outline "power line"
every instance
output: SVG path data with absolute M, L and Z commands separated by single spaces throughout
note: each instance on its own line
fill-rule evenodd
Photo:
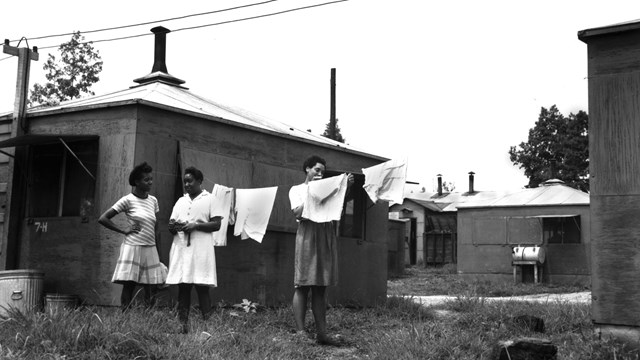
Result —
M 329 5 L 337 3 L 349 1 L 350 0 L 337 0 L 333 1 L 296 8 L 265 14 L 242 18 L 197 26 L 188 27 L 172 30 L 172 32 L 195 29 L 226 24 L 268 17 L 307 9 Z M 84 44 L 106 42 L 129 39 L 134 38 L 153 35 L 153 33 L 144 33 L 140 34 L 120 37 L 115 38 L 105 39 L 83 42 L 78 44 Z M 55 46 L 39 47 L 39 49 L 44 49 L 55 48 L 61 45 L 53 45 Z
M 183 28 L 178 29 L 171 31 L 174 32 L 185 30 L 188 30 L 206 27 L 225 24 L 250 20 L 272 16 L 283 14 L 296 11 L 328 5 L 336 3 L 345 2 L 350 0 L 338 0 L 334 1 L 318 4 L 295 8 L 281 11 L 267 14 L 260 15 L 238 19 L 209 24 Z
M 260 5 L 262 5 L 273 2 L 277 1 L 279 0 L 270 0 L 266 1 L 239 6 L 217 10 L 210 11 L 206 12 L 187 15 L 165 19 L 146 22 L 128 25 L 119 26 L 101 29 L 85 31 L 78 31 L 85 34 L 100 32 L 115 30 L 152 24 L 162 22 L 170 21 L 211 14 L 218 13 L 250 7 Z M 32 40 L 37 40 L 65 36 L 74 35 L 74 33 L 62 33 L 64 34 L 48 35 L 29 38 Z M 18 40 L 12 40 L 11 42 L 20 41 Z

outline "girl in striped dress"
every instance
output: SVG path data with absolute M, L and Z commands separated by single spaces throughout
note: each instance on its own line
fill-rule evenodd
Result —
M 153 287 L 164 283 L 167 275 L 167 267 L 160 262 L 155 240 L 159 238 L 159 229 L 156 219 L 156 214 L 159 210 L 157 198 L 149 194 L 153 181 L 151 166 L 144 162 L 133 169 L 129 177 L 129 183 L 133 188 L 132 192 L 119 200 L 109 209 L 102 214 L 98 220 L 100 224 L 111 230 L 126 235 L 120 249 L 120 253 L 112 279 L 113 283 L 122 284 L 121 304 L 123 311 L 129 307 L 133 299 L 133 294 L 136 286 L 141 285 L 144 289 L 146 305 L 150 305 Z M 119 213 L 126 215 L 128 225 L 124 228 L 119 227 L 111 219 Z

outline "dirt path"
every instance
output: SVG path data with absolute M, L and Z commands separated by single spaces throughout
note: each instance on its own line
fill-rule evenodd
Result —
M 546 302 L 550 302 L 585 303 L 591 303 L 591 292 L 585 292 L 562 294 L 541 294 L 521 296 L 503 297 L 484 297 L 483 299 L 488 302 L 497 301 L 516 301 L 539 302 L 545 303 Z M 436 296 L 406 296 L 407 298 L 411 298 L 414 302 L 428 306 L 432 306 L 441 304 L 447 301 L 451 301 L 457 298 L 454 296 L 450 296 L 438 295 Z

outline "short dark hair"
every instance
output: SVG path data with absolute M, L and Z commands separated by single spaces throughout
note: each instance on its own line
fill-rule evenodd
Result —
M 197 180 L 201 182 L 204 180 L 204 177 L 202 172 L 198 169 L 192 166 L 188 167 L 184 170 L 184 175 L 190 174 Z
M 311 168 L 317 164 L 318 162 L 326 167 L 326 161 L 322 158 L 316 155 L 313 155 L 308 158 L 305 161 L 302 168 L 304 173 L 305 171 L 306 173 L 306 168 Z
M 148 162 L 144 162 L 134 167 L 129 176 L 129 183 L 131 186 L 135 186 L 137 181 L 143 178 L 144 174 L 151 173 L 153 169 L 152 168 L 151 166 L 146 163 Z

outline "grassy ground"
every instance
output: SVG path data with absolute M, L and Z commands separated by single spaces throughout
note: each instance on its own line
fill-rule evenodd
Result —
M 388 281 L 388 294 L 397 296 L 408 295 L 426 296 L 431 295 L 470 295 L 483 296 L 511 296 L 547 293 L 566 293 L 586 291 L 590 289 L 579 286 L 571 285 L 563 285 L 522 283 L 516 284 L 509 283 L 503 284 L 494 284 L 484 281 L 466 282 L 457 275 L 455 265 L 446 265 L 442 267 L 431 267 L 427 268 L 417 265 L 405 268 L 405 272 L 402 276 Z
M 290 307 L 264 309 L 254 313 L 226 307 L 217 309 L 211 319 L 205 322 L 192 315 L 189 334 L 179 334 L 175 313 L 166 308 L 134 309 L 124 315 L 118 309 L 87 307 L 52 317 L 41 313 L 24 316 L 16 312 L 0 321 L 0 358 L 5 359 L 460 359 L 495 359 L 499 341 L 525 336 L 544 337 L 558 346 L 558 359 L 638 359 L 638 353 L 618 343 L 599 339 L 593 332 L 589 305 L 533 304 L 512 302 L 487 303 L 467 290 L 474 285 L 466 286 L 448 275 L 457 298 L 439 307 L 422 307 L 406 299 L 392 297 L 374 307 L 362 309 L 335 307 L 328 310 L 329 331 L 346 339 L 342 347 L 317 346 L 311 339 L 293 335 L 293 318 Z M 536 333 L 514 320 L 517 315 L 532 315 L 545 320 L 545 334 Z M 390 286 L 400 280 L 407 282 L 412 276 L 390 281 Z M 313 334 L 313 325 L 309 315 L 308 330 Z M 401 291 L 409 290 L 405 283 Z

